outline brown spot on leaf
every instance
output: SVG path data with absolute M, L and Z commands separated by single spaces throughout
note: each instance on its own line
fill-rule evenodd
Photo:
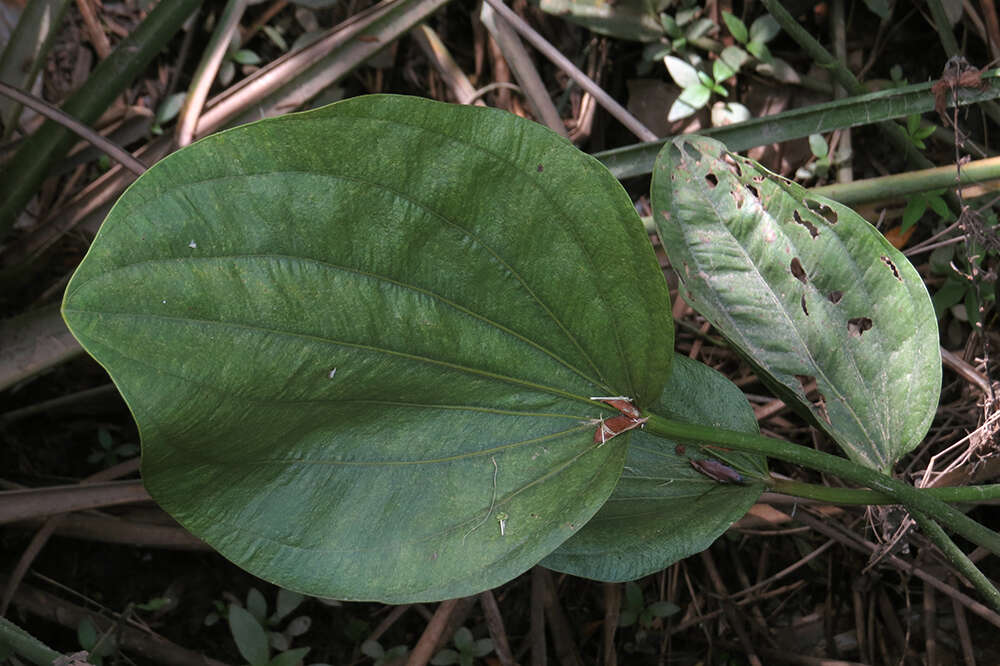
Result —
M 677 444 L 675 447 L 675 454 L 679 456 L 683 456 L 685 454 L 686 450 L 685 446 L 681 444 Z
M 799 381 L 801 389 L 805 395 L 814 388 L 815 382 L 815 377 L 810 375 L 795 375 L 795 378 Z
M 808 198 L 803 201 L 809 210 L 825 219 L 829 224 L 833 225 L 837 223 L 838 219 L 837 213 L 831 207 L 826 204 L 813 199 L 808 199 Z
M 537 167 L 537 172 L 541 173 L 542 171 L 543 173 L 544 168 L 542 164 L 538 164 Z
M 834 304 L 838 304 L 842 300 L 843 292 L 839 291 L 833 291 L 828 294 L 827 298 L 830 302 Z
M 812 403 L 819 415 L 825 422 L 829 424 L 831 423 L 826 404 L 825 397 L 821 392 L 817 391 L 817 398 Z
M 807 308 L 805 295 L 804 293 L 801 297 L 800 304 L 803 311 L 806 316 L 810 316 Z
M 805 285 L 809 282 L 805 271 L 798 257 L 794 257 L 790 263 L 790 269 L 793 276 Z
M 902 282 L 902 278 L 896 266 L 888 256 L 882 255 L 880 258 L 883 263 L 890 268 L 894 276 L 898 281 Z
M 735 202 L 737 210 L 738 209 L 742 208 L 744 201 L 744 195 L 742 190 L 738 189 L 733 189 L 735 190 L 731 190 L 731 194 Z
M 793 217 L 795 222 L 805 227 L 809 232 L 812 238 L 818 237 L 819 231 L 817 227 L 811 221 L 803 219 L 797 209 L 793 213 Z
M 873 324 L 871 319 L 867 317 L 860 317 L 858 318 L 853 318 L 848 320 L 848 329 L 850 337 L 860 337 L 866 331 L 870 330 Z

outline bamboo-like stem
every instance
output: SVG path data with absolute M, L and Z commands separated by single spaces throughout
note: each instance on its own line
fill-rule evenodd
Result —
M 920 511 L 945 524 L 955 532 L 995 554 L 1000 554 L 1000 535 L 978 523 L 934 496 L 886 475 L 843 458 L 780 440 L 757 435 L 674 421 L 649 413 L 645 431 L 665 438 L 723 446 L 734 450 L 762 454 L 830 474 L 876 491 L 893 498 L 911 510 Z

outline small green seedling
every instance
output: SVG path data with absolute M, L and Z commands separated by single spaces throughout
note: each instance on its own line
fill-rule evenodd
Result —
M 373 666 L 395 666 L 402 663 L 409 652 L 409 648 L 404 645 L 397 645 L 387 650 L 377 641 L 373 640 L 369 640 L 362 643 L 360 650 L 365 655 L 373 659 Z
M 98 464 L 102 467 L 111 467 L 126 459 L 133 457 L 138 453 L 139 448 L 136 444 L 130 443 L 116 445 L 111 434 L 106 428 L 100 427 L 98 431 L 98 440 L 99 448 L 94 449 L 87 458 L 87 462 L 91 464 Z
M 919 221 L 929 209 L 937 214 L 942 221 L 949 222 L 955 219 L 944 198 L 946 192 L 945 188 L 913 194 L 909 198 L 903 212 L 901 226 L 903 231 L 907 230 Z
M 647 630 L 653 627 L 656 620 L 673 615 L 681 609 L 670 601 L 659 601 L 646 605 L 642 591 L 638 584 L 630 581 L 625 584 L 625 596 L 622 602 L 622 606 L 619 616 L 619 627 L 629 627 L 637 624 L 643 629 Z
M 683 89 L 668 112 L 668 121 L 675 121 L 689 116 L 706 106 L 713 93 L 724 97 L 728 96 L 728 91 L 721 83 L 734 75 L 736 71 L 721 59 L 713 61 L 711 75 L 694 67 L 689 63 L 674 56 L 668 55 L 663 58 L 667 70 L 677 85 Z
M 101 633 L 89 617 L 84 617 L 77 626 L 77 638 L 80 646 L 89 653 L 88 661 L 96 666 L 102 666 L 104 658 L 113 655 L 117 650 L 117 643 L 112 633 L 108 632 Z
M 921 150 L 925 150 L 927 146 L 924 140 L 932 135 L 935 129 L 934 125 L 930 124 L 922 124 L 922 117 L 918 114 L 909 114 L 906 119 L 906 134 L 911 143 L 917 148 Z
M 225 611 L 231 634 L 242 657 L 252 666 L 294 666 L 301 663 L 311 647 L 291 648 L 292 640 L 308 631 L 312 620 L 307 616 L 298 616 L 290 620 L 280 632 L 276 630 L 283 622 L 305 599 L 303 595 L 284 589 L 278 591 L 275 611 L 268 616 L 267 602 L 263 594 L 255 588 L 251 588 L 247 596 L 245 607 L 236 602 L 230 603 Z M 212 624 L 219 619 L 219 614 L 214 612 L 206 620 L 206 624 Z M 277 653 L 272 657 L 272 649 Z
M 472 666 L 477 658 L 484 657 L 493 651 L 492 639 L 486 638 L 476 640 L 469 629 L 462 627 L 456 631 L 453 641 L 456 649 L 443 649 L 432 658 L 431 663 L 435 666 L 447 666 L 455 663 L 461 666 Z

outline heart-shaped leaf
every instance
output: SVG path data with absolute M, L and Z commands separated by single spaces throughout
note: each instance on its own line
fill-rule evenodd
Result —
M 935 312 L 920 276 L 901 253 L 861 217 L 843 205 L 814 195 L 749 160 L 729 153 L 720 142 L 690 136 L 667 145 L 657 159 L 652 188 L 654 217 L 665 248 L 693 306 L 762 370 L 762 379 L 774 381 L 783 397 L 797 402 L 859 463 L 886 473 L 900 456 L 919 444 L 935 413 L 940 388 L 941 368 Z M 815 379 L 817 393 L 806 395 Z
M 584 577 L 607 581 L 631 581 L 664 568 L 685 557 L 704 550 L 736 520 L 744 515 L 764 489 L 750 475 L 761 477 L 767 472 L 765 457 L 709 448 L 700 449 L 638 431 L 632 437 L 623 473 L 611 497 L 592 520 L 541 563 L 546 567 Z M 714 369 L 681 355 L 675 356 L 670 377 L 661 398 L 649 411 L 679 421 L 751 433 L 758 433 L 756 417 L 739 388 Z M 723 460 L 746 476 L 746 485 L 722 484 L 695 470 L 690 461 L 707 458 Z
M 220 133 L 173 154 L 142 175 L 115 206 L 68 288 L 63 313 L 82 345 L 108 369 L 139 423 L 143 444 L 143 478 L 152 496 L 183 525 L 241 566 L 284 587 L 317 596 L 397 602 L 453 598 L 496 586 L 531 567 L 587 522 L 612 491 L 623 465 L 629 434 L 595 444 L 596 418 L 617 413 L 589 396 L 627 394 L 642 408 L 659 396 L 670 369 L 672 332 L 668 294 L 645 232 L 628 196 L 603 166 L 545 128 L 503 112 L 393 96 L 369 96 Z

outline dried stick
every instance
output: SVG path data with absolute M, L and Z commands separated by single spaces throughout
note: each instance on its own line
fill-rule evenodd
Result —
M 452 599 L 441 602 L 433 616 L 407 660 L 406 666 L 425 666 L 433 656 L 440 640 L 448 625 L 450 617 L 461 599 Z
M 623 107 L 543 37 L 500 0 L 485 0 L 490 6 L 530 43 L 585 90 L 593 95 L 597 102 L 622 123 L 640 139 L 647 142 L 656 141 L 658 137 Z
M 31 94 L 0 82 L 0 94 L 14 100 L 19 103 L 58 123 L 105 152 L 112 158 L 137 175 L 141 175 L 147 167 L 129 153 L 104 137 L 91 128 L 43 100 Z
M 480 603 L 500 666 L 516 666 L 513 656 L 505 629 L 502 616 L 496 600 L 491 590 L 486 590 L 478 595 Z
M 173 666 L 226 666 L 226 664 L 175 644 L 161 636 L 129 626 L 120 626 L 116 632 L 116 637 L 124 650 L 136 653 L 147 660 Z M 89 619 L 101 633 L 114 624 L 103 616 L 60 598 L 27 585 L 22 584 L 13 600 L 13 605 L 22 610 L 75 631 L 83 619 Z M 0 575 L 0 585 L 7 585 L 8 580 Z

